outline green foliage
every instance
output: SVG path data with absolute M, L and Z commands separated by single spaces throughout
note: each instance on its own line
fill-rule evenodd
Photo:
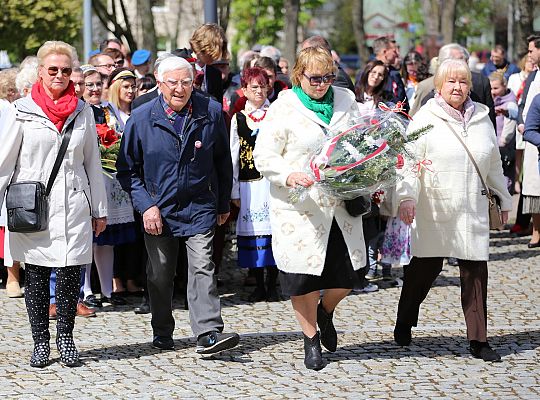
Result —
M 237 32 L 232 41 L 232 50 L 235 55 L 241 48 L 250 48 L 257 43 L 265 45 L 273 45 L 277 44 L 279 35 L 283 30 L 286 10 L 284 8 L 284 0 L 232 0 L 231 13 L 231 20 L 234 24 Z M 327 0 L 302 0 L 300 7 L 299 24 L 304 25 L 310 20 L 310 11 L 322 5 Z
M 467 38 L 475 37 L 479 37 L 485 32 L 493 30 L 494 0 L 476 0 L 472 2 L 467 0 L 459 0 L 457 1 L 455 38 L 458 43 L 467 43 Z
M 82 2 L 78 1 L 38 0 L 0 0 L 1 7 L 0 22 L 0 49 L 7 49 L 13 60 L 19 61 L 28 55 L 34 55 L 42 44 L 48 40 L 61 40 L 72 44 L 80 33 L 82 22 Z
M 404 36 L 410 41 L 415 41 L 419 38 L 422 38 L 426 33 L 424 25 L 424 16 L 422 11 L 422 7 L 421 0 L 403 0 L 401 7 L 397 8 L 398 12 L 402 17 L 403 21 L 407 22 L 416 26 L 416 31 L 414 32 L 404 31 Z
M 355 39 L 353 28 L 353 24 L 352 9 L 354 2 L 346 0 L 338 0 L 336 7 L 336 21 L 340 22 L 335 24 L 335 28 L 331 34 L 329 39 L 333 49 L 335 49 L 340 54 L 357 54 L 357 45 Z

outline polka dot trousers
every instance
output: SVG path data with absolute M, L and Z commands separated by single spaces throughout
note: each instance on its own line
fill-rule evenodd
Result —
M 48 342 L 50 340 L 49 325 L 49 281 L 52 268 L 30 264 L 25 264 L 25 274 L 26 280 L 25 297 L 25 301 L 34 343 Z M 80 283 L 81 265 L 61 267 L 56 269 L 57 278 L 56 283 L 57 327 L 57 333 L 71 336 L 73 331 L 80 288 Z

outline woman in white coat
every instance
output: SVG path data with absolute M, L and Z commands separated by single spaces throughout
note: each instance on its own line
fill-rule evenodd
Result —
M 10 248 L 13 258 L 25 262 L 26 282 L 25 300 L 34 342 L 34 350 L 30 362 L 32 367 L 45 367 L 49 362 L 50 347 L 49 318 L 49 279 L 52 268 L 56 268 L 57 276 L 56 297 L 58 321 L 56 343 L 63 363 L 69 366 L 80 365 L 79 356 L 73 340 L 73 329 L 80 286 L 81 266 L 92 263 L 92 228 L 97 236 L 106 226 L 106 197 L 93 114 L 90 106 L 77 99 L 70 77 L 76 54 L 75 49 L 66 43 L 49 41 L 38 50 L 38 80 L 32 88 L 31 95 L 16 101 L 2 128 L 3 145 L 0 149 L 0 198 L 3 198 L 9 182 L 40 181 L 46 185 L 67 126 L 74 120 L 72 135 L 64 158 L 48 199 L 49 206 L 48 225 L 46 230 L 33 233 L 12 233 L 10 237 Z
M 353 217 L 348 214 L 342 201 L 328 197 L 312 185 L 313 181 L 303 171 L 312 151 L 316 150 L 331 129 L 345 123 L 358 108 L 354 94 L 349 90 L 331 86 L 335 79 L 336 70 L 330 53 L 322 48 L 312 47 L 301 51 L 292 73 L 293 89 L 283 92 L 271 106 L 261 127 L 254 152 L 255 166 L 271 182 L 270 195 L 270 216 L 273 254 L 279 270 L 282 293 L 290 296 L 293 308 L 304 334 L 305 364 L 307 368 L 318 370 L 324 367 L 322 357 L 321 342 L 326 349 L 332 352 L 336 350 L 337 336 L 332 320 L 334 310 L 338 304 L 353 288 L 356 278 L 354 271 L 365 265 L 365 246 L 363 238 L 361 217 Z M 298 186 L 310 188 L 306 200 L 293 204 L 288 202 L 289 190 Z M 324 289 L 324 295 L 319 303 L 319 291 Z M 320 329 L 320 336 L 317 330 L 317 323 Z
M 411 343 L 411 327 L 417 325 L 419 308 L 442 269 L 444 257 L 456 257 L 459 261 L 461 288 L 461 300 L 466 322 L 471 355 L 486 361 L 500 361 L 500 357 L 487 343 L 487 261 L 489 257 L 489 231 L 488 200 L 484 192 L 480 177 L 465 149 L 453 131 L 460 137 L 471 153 L 487 186 L 495 192 L 500 199 L 505 223 L 513 203 L 506 187 L 496 136 L 485 106 L 470 100 L 471 74 L 466 62 L 452 59 L 442 62 L 434 78 L 436 94 L 415 116 L 408 129 L 411 131 L 431 124 L 434 128 L 417 140 L 415 150 L 419 161 L 415 168 L 405 167 L 405 178 L 397 184 L 397 198 L 400 217 L 406 224 L 412 224 L 411 241 L 412 260 L 404 272 L 404 283 L 399 302 L 396 326 L 394 332 L 395 341 L 402 347 Z

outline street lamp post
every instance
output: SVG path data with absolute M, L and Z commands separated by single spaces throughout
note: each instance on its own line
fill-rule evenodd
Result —
M 216 23 L 218 22 L 217 17 L 217 0 L 204 0 L 204 19 L 205 23 Z
M 92 12 L 91 8 L 92 0 L 84 0 L 83 7 L 84 28 L 83 29 L 83 37 L 84 57 L 81 58 L 86 62 L 89 54 L 92 49 Z

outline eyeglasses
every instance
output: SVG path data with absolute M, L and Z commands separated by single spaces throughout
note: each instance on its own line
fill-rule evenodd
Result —
M 124 59 L 120 59 L 115 61 L 115 67 L 117 67 L 118 68 L 123 66 L 125 61 Z
M 172 79 L 168 79 L 165 81 L 160 82 L 164 84 L 171 90 L 175 90 L 178 86 L 180 84 L 182 88 L 187 89 L 191 87 L 193 83 L 193 79 L 185 79 L 181 81 L 171 80 Z
M 304 73 L 303 75 L 308 79 L 311 86 L 318 86 L 322 84 L 332 84 L 335 80 L 337 75 L 333 74 L 329 74 L 322 76 L 310 76 Z
M 122 89 L 128 90 L 131 89 L 132 91 L 136 91 L 137 90 L 137 86 L 135 85 L 131 85 L 127 86 L 122 86 Z
M 96 67 L 100 67 L 105 68 L 111 70 L 115 69 L 115 64 L 104 64 L 100 65 L 96 65 Z
M 72 72 L 72 68 L 68 67 L 64 68 L 60 68 L 55 66 L 52 66 L 47 68 L 47 71 L 50 76 L 57 76 L 59 71 L 60 71 L 63 77 L 67 77 L 71 76 Z
M 267 86 L 250 85 L 246 87 L 249 88 L 252 92 L 263 91 L 263 92 L 268 91 L 268 86 Z
M 99 89 L 103 87 L 103 83 L 101 82 L 97 82 L 95 83 L 85 83 L 85 87 L 90 90 L 97 89 Z

